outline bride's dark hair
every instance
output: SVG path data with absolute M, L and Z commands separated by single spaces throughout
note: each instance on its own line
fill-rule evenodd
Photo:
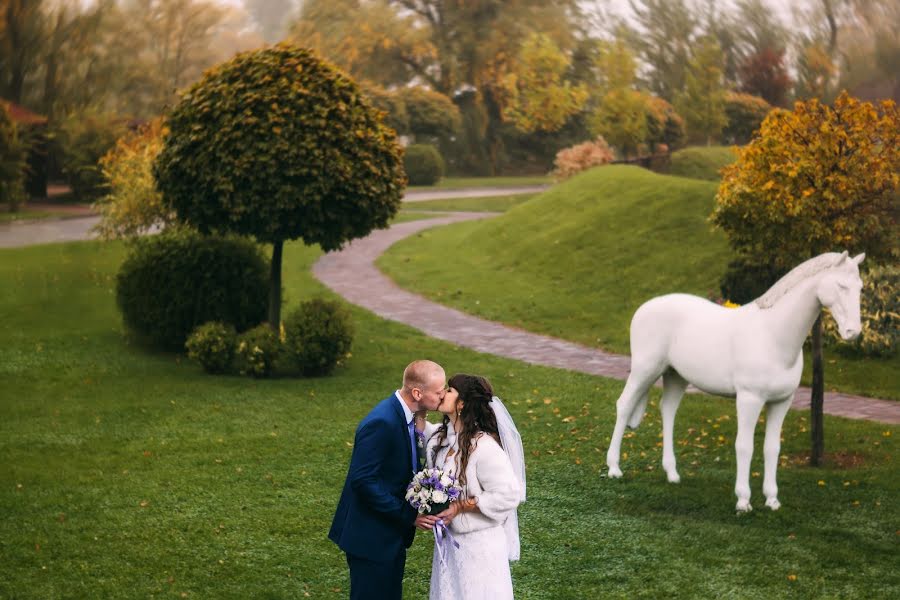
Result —
M 488 380 L 481 376 L 457 374 L 449 378 L 448 385 L 459 393 L 459 399 L 464 403 L 457 424 L 457 437 L 459 453 L 455 458 L 459 483 L 464 488 L 466 483 L 465 473 L 474 442 L 483 434 L 488 434 L 500 443 L 499 433 L 495 414 L 489 404 L 492 400 L 493 390 Z M 436 461 L 437 454 L 441 447 L 446 446 L 449 417 L 445 416 L 438 432 L 438 443 L 434 446 L 432 461 Z

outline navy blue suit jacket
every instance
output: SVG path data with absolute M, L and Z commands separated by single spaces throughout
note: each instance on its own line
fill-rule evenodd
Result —
M 348 554 L 374 561 L 385 562 L 395 559 L 401 551 L 411 545 L 415 532 L 414 524 L 417 512 L 405 499 L 406 489 L 412 478 L 412 461 L 409 434 L 404 412 L 396 396 L 392 394 L 373 408 L 357 427 L 348 473 L 328 537 Z

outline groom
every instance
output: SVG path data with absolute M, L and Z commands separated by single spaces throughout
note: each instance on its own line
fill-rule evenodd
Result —
M 424 526 L 424 519 L 405 499 L 406 488 L 418 468 L 416 437 L 411 424 L 416 410 L 436 410 L 446 392 L 446 377 L 443 367 L 431 361 L 420 359 L 407 366 L 404 372 L 402 388 L 376 405 L 357 427 L 348 473 L 328 537 L 346 553 L 350 574 L 350 599 L 355 600 L 399 600 L 402 595 L 402 583 L 407 549 L 413 541 L 416 526 Z

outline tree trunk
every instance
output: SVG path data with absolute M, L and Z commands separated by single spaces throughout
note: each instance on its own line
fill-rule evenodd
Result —
M 279 240 L 273 243 L 273 250 L 271 262 L 269 298 L 269 308 L 268 321 L 271 328 L 278 334 L 280 327 L 281 297 L 281 278 L 283 246 L 283 240 Z
M 824 421 L 823 416 L 824 394 L 824 367 L 822 351 L 822 318 L 821 311 L 812 328 L 812 383 L 810 412 L 811 420 L 811 453 L 810 462 L 811 466 L 820 466 L 824 452 Z

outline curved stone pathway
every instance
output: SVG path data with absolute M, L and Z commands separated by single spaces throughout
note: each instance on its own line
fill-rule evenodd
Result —
M 497 213 L 453 213 L 438 218 L 401 223 L 351 243 L 342 250 L 322 256 L 313 267 L 313 274 L 327 286 L 346 299 L 383 317 L 409 325 L 433 337 L 482 352 L 536 364 L 626 380 L 630 365 L 629 357 L 610 353 L 551 337 L 528 332 L 467 314 L 433 302 L 399 287 L 376 268 L 373 261 L 394 243 L 425 229 L 463 221 L 493 217 Z M 825 392 L 825 412 L 830 415 L 900 424 L 900 402 L 867 398 L 834 392 Z M 792 409 L 808 409 L 810 402 L 810 388 L 802 387 L 796 392 Z

